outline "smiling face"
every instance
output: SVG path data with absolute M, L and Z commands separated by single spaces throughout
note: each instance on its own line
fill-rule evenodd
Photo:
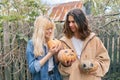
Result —
M 53 27 L 48 27 L 50 28 L 46 28 L 45 31 L 45 39 L 48 39 L 46 40 L 50 39 L 53 33 Z
M 69 26 L 72 32 L 76 32 L 77 31 L 77 27 L 74 19 L 73 16 L 68 16 L 68 18 Z
M 63 31 L 66 37 L 68 38 L 72 38 L 74 35 L 77 39 L 78 38 L 82 40 L 84 40 L 90 35 L 91 31 L 89 28 L 88 21 L 85 15 L 81 9 L 77 8 L 76 9 L 72 9 L 67 13 L 64 26 L 63 29 L 65 31 Z
M 32 38 L 34 47 L 36 47 L 34 49 L 34 53 L 36 57 L 39 56 L 41 56 L 44 52 L 43 48 L 43 44 L 45 44 L 47 40 L 54 37 L 54 30 L 55 26 L 54 22 L 51 21 L 48 17 L 44 16 L 38 16 L 35 21 L 34 24 L 34 30 Z
M 73 16 L 69 15 L 68 18 L 68 23 L 71 30 L 76 38 L 80 38 L 79 37 L 78 27 L 77 24 L 74 19 Z

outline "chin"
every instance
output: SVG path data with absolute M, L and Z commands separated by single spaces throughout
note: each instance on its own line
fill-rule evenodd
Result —
M 47 36 L 44 38 L 49 39 L 50 39 L 50 36 Z
M 73 32 L 77 31 L 75 29 L 71 29 L 72 33 Z

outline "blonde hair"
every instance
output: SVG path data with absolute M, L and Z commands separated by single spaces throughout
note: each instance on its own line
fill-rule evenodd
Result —
M 43 45 L 45 42 L 45 29 L 51 27 L 53 27 L 53 30 L 51 38 L 55 37 L 54 36 L 54 30 L 55 26 L 54 22 L 53 22 L 48 18 L 44 16 L 38 16 L 35 21 L 34 24 L 34 30 L 32 40 L 33 40 L 34 50 L 35 57 L 40 56 L 42 56 L 43 52 Z

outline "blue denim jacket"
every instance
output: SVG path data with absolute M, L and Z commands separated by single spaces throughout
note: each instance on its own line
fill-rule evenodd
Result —
M 39 64 L 39 60 L 43 58 L 47 53 L 45 49 L 45 46 L 43 46 L 45 54 L 44 56 L 35 57 L 33 52 L 34 50 L 34 48 L 32 40 L 29 40 L 27 45 L 26 52 L 27 61 L 30 73 L 32 74 L 32 80 L 48 80 L 48 61 L 44 64 L 45 65 L 41 67 L 40 62 Z M 61 80 L 61 77 L 58 71 L 58 68 L 56 63 L 55 62 L 54 60 L 54 73 L 56 80 Z

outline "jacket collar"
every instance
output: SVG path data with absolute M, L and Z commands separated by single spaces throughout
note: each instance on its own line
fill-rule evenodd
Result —
M 95 34 L 96 33 L 91 33 L 90 36 L 89 36 L 85 39 L 83 44 L 82 51 L 83 51 L 89 42 L 90 41 L 94 38 Z M 72 43 L 71 39 L 69 39 L 64 36 L 64 38 L 63 36 L 60 40 L 64 41 L 68 46 L 69 44 L 69 47 L 74 50 L 75 50 Z

